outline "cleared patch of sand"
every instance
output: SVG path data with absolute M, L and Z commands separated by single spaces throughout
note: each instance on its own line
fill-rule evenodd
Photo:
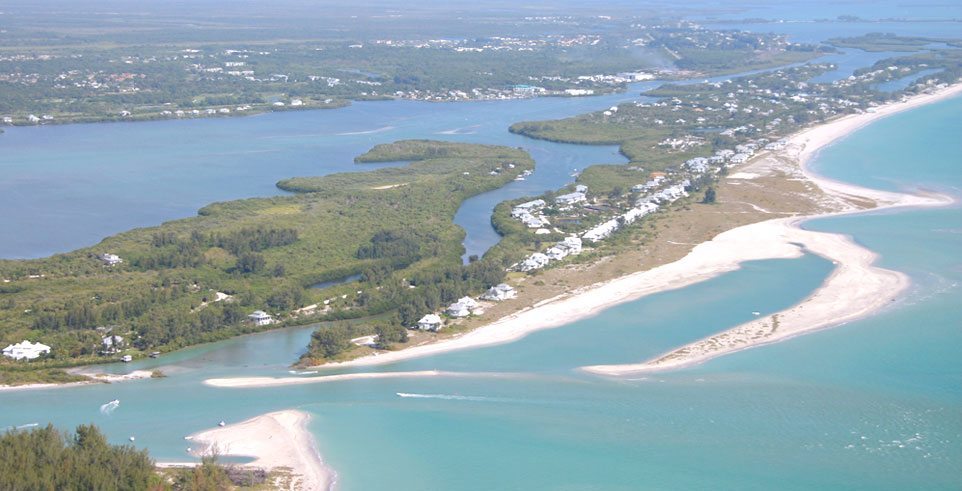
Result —
M 254 461 L 247 465 L 266 469 L 290 468 L 295 476 L 290 489 L 308 491 L 332 489 L 336 478 L 335 473 L 323 464 L 312 436 L 306 427 L 311 415 L 295 410 L 284 410 L 255 417 L 239 423 L 191 434 L 192 454 L 198 457 L 209 455 L 254 457 Z

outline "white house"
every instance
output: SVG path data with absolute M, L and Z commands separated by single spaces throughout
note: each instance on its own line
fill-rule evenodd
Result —
M 495 301 L 501 301 L 509 299 L 516 298 L 517 294 L 516 290 L 508 284 L 503 283 L 492 287 L 480 297 L 484 300 Z
M 272 316 L 261 310 L 257 310 L 248 316 L 249 320 L 257 326 L 262 326 L 272 324 L 274 320 Z
M 519 218 L 525 214 L 530 214 L 531 212 L 539 210 L 545 206 L 545 201 L 541 199 L 535 200 L 519 204 L 513 207 L 512 212 L 512 216 L 515 218 Z
M 605 238 L 618 229 L 620 225 L 617 219 L 611 219 L 585 232 L 582 237 L 593 242 L 597 242 Z
M 548 264 L 549 260 L 547 255 L 540 253 L 535 253 L 520 263 L 519 270 L 523 272 L 531 271 L 536 269 L 540 269 Z
M 428 314 L 422 317 L 418 322 L 417 329 L 435 332 L 440 331 L 442 324 L 441 318 L 437 314 Z
M 466 317 L 479 308 L 478 302 L 469 297 L 466 296 L 461 298 L 456 302 L 450 305 L 446 311 L 449 316 L 459 318 Z
M 571 205 L 582 202 L 586 201 L 586 197 L 585 193 L 581 192 L 575 192 L 557 196 L 555 199 L 556 204 L 563 205 Z
M 730 158 L 730 162 L 734 164 L 739 164 L 744 163 L 748 161 L 751 156 L 745 153 L 739 153 L 734 155 Z
M 105 350 L 110 350 L 123 344 L 124 338 L 120 336 L 115 336 L 112 335 L 103 337 L 102 344 Z
M 556 245 L 552 247 L 545 251 L 545 255 L 547 255 L 549 259 L 554 260 L 560 260 L 567 256 L 568 252 L 567 248 Z
M 32 343 L 27 340 L 25 340 L 20 343 L 10 345 L 2 350 L 2 355 L 18 360 L 29 359 L 35 359 L 46 353 L 49 353 L 51 349 L 49 346 L 39 343 Z
M 113 266 L 122 263 L 124 260 L 115 254 L 106 253 L 99 255 L 99 259 L 103 262 L 108 266 Z
M 564 245 L 567 249 L 570 254 L 579 254 L 582 250 L 582 240 L 577 237 L 566 237 L 560 245 Z

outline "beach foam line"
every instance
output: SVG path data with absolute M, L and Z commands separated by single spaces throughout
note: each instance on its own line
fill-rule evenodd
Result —
M 459 377 L 482 378 L 499 378 L 521 376 L 520 374 L 513 374 L 494 372 L 452 372 L 433 370 L 426 370 L 422 371 L 372 372 L 340 374 L 311 377 L 247 377 L 206 379 L 203 384 L 214 387 L 227 388 L 243 388 L 270 387 L 315 384 L 365 379 L 387 379 L 429 377 Z
M 310 417 L 305 411 L 285 410 L 265 414 L 237 423 L 193 434 L 190 439 L 198 447 L 190 452 L 197 457 L 210 455 L 252 457 L 256 460 L 241 467 L 269 468 L 288 467 L 296 477 L 289 489 L 318 490 L 332 490 L 336 481 L 336 473 L 324 464 L 313 438 L 307 427 Z M 183 463 L 171 463 L 166 466 L 179 466 Z

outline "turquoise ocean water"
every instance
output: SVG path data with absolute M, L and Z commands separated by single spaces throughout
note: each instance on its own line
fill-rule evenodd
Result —
M 737 353 L 690 369 L 629 379 L 606 379 L 580 373 L 577 366 L 638 361 L 752 318 L 751 311 L 775 312 L 802 300 L 828 276 L 832 265 L 817 257 L 751 262 L 740 270 L 688 288 L 661 293 L 606 310 L 595 317 L 534 334 L 513 344 L 445 354 L 366 370 L 381 371 L 436 369 L 475 373 L 472 377 L 356 381 L 266 389 L 213 389 L 201 384 L 205 378 L 253 375 L 290 376 L 288 364 L 304 350 L 311 328 L 292 329 L 243 337 L 125 366 L 104 367 L 116 371 L 163 367 L 169 378 L 98 386 L 0 393 L 0 427 L 52 422 L 65 429 L 89 421 L 101 426 L 113 442 L 126 442 L 129 435 L 160 460 L 186 460 L 184 435 L 227 421 L 234 422 L 273 410 L 298 408 L 312 413 L 311 427 L 325 460 L 339 473 L 340 490 L 396 490 L 881 489 L 962 489 L 962 295 L 962 208 L 950 208 L 896 211 L 809 221 L 807 228 L 847 234 L 882 255 L 881 265 L 909 273 L 914 285 L 901 301 L 873 317 L 773 345 Z M 323 169 L 346 169 L 356 149 L 379 141 L 441 133 L 482 140 L 477 120 L 499 126 L 522 113 L 528 120 L 603 106 L 611 100 L 579 100 L 570 107 L 550 106 L 555 101 L 517 101 L 518 112 L 493 116 L 514 105 L 495 106 L 475 120 L 442 105 L 392 112 L 388 124 L 345 116 L 338 133 L 393 127 L 382 132 L 340 136 L 357 143 L 338 154 L 326 139 L 335 131 L 305 112 L 237 119 L 174 123 L 19 129 L 6 134 L 1 161 L 25 180 L 71 171 L 79 178 L 90 172 L 91 203 L 115 194 L 121 207 L 124 192 L 104 193 L 93 151 L 134 137 L 156 153 L 116 149 L 104 176 L 135 181 L 138 165 L 162 165 L 171 142 L 178 142 L 186 160 L 205 146 L 186 136 L 238 133 L 253 143 L 244 149 L 304 155 L 275 177 L 306 173 L 321 162 L 342 162 Z M 927 189 L 962 196 L 962 97 L 883 119 L 822 151 L 813 167 L 832 178 L 885 189 Z M 170 162 L 179 170 L 191 168 L 212 182 L 231 182 L 233 187 L 212 187 L 225 198 L 274 192 L 258 157 L 216 157 L 232 148 L 227 137 L 204 159 Z M 618 161 L 610 149 L 547 146 L 539 158 L 539 173 L 561 177 L 590 161 Z M 189 213 L 203 196 L 185 176 L 183 210 L 164 213 Z M 53 251 L 76 246 L 68 233 L 63 243 L 43 242 Z M 107 415 L 100 406 L 115 398 L 122 404 Z M 58 217 L 64 202 L 40 210 Z M 551 165 L 572 150 L 576 155 L 562 165 Z M 35 157 L 37 173 L 31 174 L 24 163 Z M 378 106 L 357 105 L 374 118 Z M 295 139 L 299 144 L 275 145 L 271 140 Z M 131 192 L 138 204 L 152 196 Z
M 170 378 L 91 387 L 0 394 L 0 426 L 52 421 L 65 427 L 85 422 L 99 423 L 115 442 L 132 435 L 161 459 L 184 459 L 187 445 L 182 436 L 224 420 L 235 421 L 269 411 L 295 407 L 315 415 L 311 425 L 325 459 L 339 472 L 341 489 L 915 489 L 958 489 L 962 446 L 962 316 L 957 285 L 962 278 L 962 209 L 950 208 L 890 212 L 813 221 L 807 227 L 847 234 L 882 254 L 882 265 L 910 273 L 914 286 L 902 301 L 877 316 L 774 345 L 734 354 L 691 369 L 628 380 L 596 378 L 576 371 L 581 365 L 639 360 L 749 319 L 753 309 L 771 313 L 801 300 L 827 276 L 831 265 L 817 257 L 753 262 L 738 271 L 689 288 L 663 293 L 607 310 L 596 317 L 535 334 L 516 343 L 404 362 L 374 369 L 384 371 L 433 368 L 469 372 L 496 372 L 499 376 L 358 381 L 269 389 L 212 389 L 199 384 L 205 377 L 287 374 L 287 365 L 303 348 L 310 330 L 296 329 L 251 336 L 189 350 L 127 368 L 167 367 Z M 923 186 L 958 195 L 962 147 L 939 132 L 960 127 L 962 99 L 958 98 L 885 119 L 822 151 L 815 168 L 831 177 L 896 189 Z M 100 414 L 100 405 L 116 397 L 122 405 L 108 415 Z M 903 158 L 903 148 L 915 148 L 910 161 Z M 398 398 L 397 392 L 423 395 L 418 398 Z

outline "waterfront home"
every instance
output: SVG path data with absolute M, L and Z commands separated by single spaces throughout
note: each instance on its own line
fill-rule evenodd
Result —
M 449 316 L 457 318 L 466 317 L 479 308 L 478 302 L 469 297 L 466 296 L 461 298 L 456 302 L 452 304 L 447 308 L 446 312 Z
M 418 322 L 417 328 L 421 330 L 436 332 L 441 329 L 442 323 L 440 316 L 433 314 L 427 314 L 421 318 Z
M 102 338 L 102 344 L 104 348 L 104 351 L 114 351 L 122 345 L 124 341 L 124 338 L 120 336 L 110 335 Z
M 740 153 L 733 155 L 730 159 L 731 164 L 739 164 L 744 163 L 748 161 L 750 157 L 750 155 L 746 153 Z
M 120 358 L 122 362 L 128 363 L 132 361 L 133 359 L 131 355 L 124 355 Z
M 583 192 L 579 192 L 575 192 L 566 194 L 555 197 L 555 203 L 559 205 L 566 206 L 570 206 L 582 202 L 586 202 L 586 194 Z
M 40 343 L 32 343 L 27 340 L 25 340 L 20 343 L 8 345 L 7 347 L 2 350 L 2 355 L 17 360 L 28 360 L 35 359 L 46 353 L 50 353 L 51 347 Z
M 547 255 L 540 253 L 534 253 L 528 258 L 521 262 L 519 266 L 519 271 L 526 272 L 541 268 L 545 266 L 549 263 L 549 259 Z
M 557 245 L 552 247 L 545 251 L 545 255 L 551 260 L 557 261 L 562 259 L 568 255 L 568 250 L 564 247 L 560 247 Z
M 257 326 L 262 326 L 272 324 L 274 320 L 272 316 L 261 310 L 258 310 L 249 315 L 248 314 L 248 319 Z
M 537 217 L 533 215 L 528 213 L 523 214 L 518 217 L 521 221 L 527 228 L 538 229 L 550 224 L 547 220 L 542 217 Z
M 619 219 L 611 219 L 585 232 L 582 236 L 582 238 L 596 242 L 608 237 L 620 227 Z
M 481 297 L 482 300 L 497 301 L 501 301 L 509 299 L 516 298 L 517 294 L 516 290 L 508 284 L 502 283 L 488 289 Z
M 575 187 L 575 191 L 579 193 L 586 194 L 589 188 L 585 185 L 576 185 Z
M 513 207 L 512 212 L 512 217 L 516 218 L 520 218 L 523 214 L 529 214 L 542 208 L 546 205 L 545 201 L 541 199 L 537 199 L 535 200 L 519 204 Z
M 634 208 L 631 209 L 622 216 L 623 222 L 626 224 L 630 224 L 639 219 L 657 210 L 658 206 L 656 204 L 648 202 L 650 203 L 643 203 Z
M 578 255 L 582 250 L 582 240 L 577 237 L 567 237 L 558 245 L 562 245 L 567 249 L 569 254 Z
M 113 266 L 122 263 L 124 260 L 115 254 L 105 253 L 98 256 L 98 257 L 105 265 L 109 266 Z

